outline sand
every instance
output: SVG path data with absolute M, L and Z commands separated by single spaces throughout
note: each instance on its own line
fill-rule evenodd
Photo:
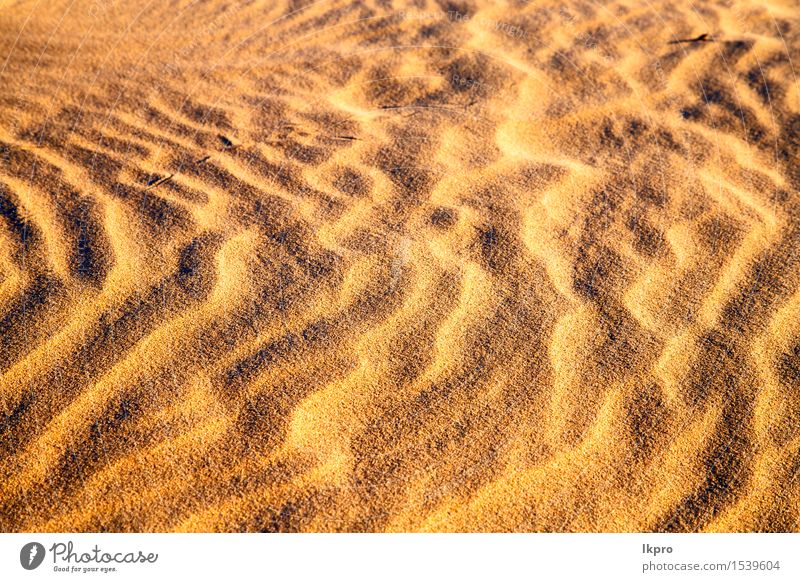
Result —
M 799 531 L 800 525 L 800 86 L 800 14 L 794 0 L 738 2 L 542 1 L 113 1 L 3 1 L 0 19 L 0 531 Z

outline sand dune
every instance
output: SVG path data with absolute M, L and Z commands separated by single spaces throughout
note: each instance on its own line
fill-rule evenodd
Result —
M 800 21 L 794 0 L 726 2 L 572 1 L 192 1 L 116 2 L 21 0 L 0 7 L 0 531 L 800 531 L 800 83 Z

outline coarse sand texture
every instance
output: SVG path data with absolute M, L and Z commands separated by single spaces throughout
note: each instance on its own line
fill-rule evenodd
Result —
M 402 531 L 688 532 L 800 531 L 800 6 L 796 0 L 408 0 L 6 0 L 0 3 L 0 531 Z

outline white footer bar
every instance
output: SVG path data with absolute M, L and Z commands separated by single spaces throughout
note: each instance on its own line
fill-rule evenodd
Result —
M 475 580 L 684 580 L 800 580 L 800 534 L 255 534 L 30 534 L 0 534 L 0 580 L 68 580 L 146 581 L 220 578 L 266 580 L 345 580 L 349 582 L 396 580 L 468 581 Z

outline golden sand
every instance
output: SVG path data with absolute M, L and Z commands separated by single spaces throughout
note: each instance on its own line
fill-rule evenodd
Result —
M 800 83 L 800 10 L 795 1 L 382 1 L 3 1 L 0 21 L 0 531 L 800 531 Z

